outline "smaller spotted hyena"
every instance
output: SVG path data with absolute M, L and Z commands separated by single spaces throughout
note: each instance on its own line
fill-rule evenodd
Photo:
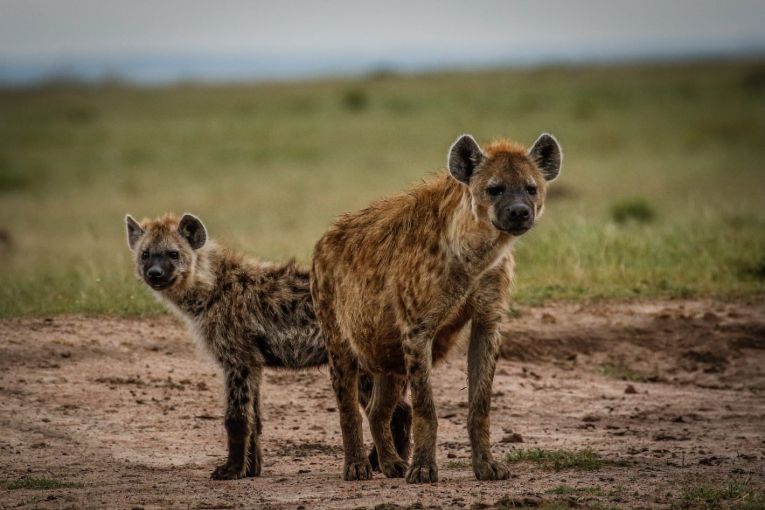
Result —
M 259 390 L 264 366 L 294 369 L 324 365 L 327 361 L 325 342 L 316 321 L 309 286 L 309 273 L 292 262 L 277 264 L 257 261 L 220 247 L 208 239 L 205 227 L 199 219 L 188 213 L 179 219 L 172 215 L 138 223 L 129 214 L 126 218 L 128 243 L 135 256 L 137 274 L 165 304 L 185 320 L 195 337 L 209 350 L 224 369 L 227 401 L 224 424 L 228 434 L 228 460 L 213 471 L 213 479 L 234 479 L 261 474 L 262 456 L 259 438 L 262 430 Z M 408 456 L 412 409 L 401 398 L 390 423 L 399 455 Z M 371 379 L 364 374 L 358 383 L 362 402 L 366 407 L 373 389 Z M 370 455 L 370 462 L 377 466 L 377 455 L 374 449 Z

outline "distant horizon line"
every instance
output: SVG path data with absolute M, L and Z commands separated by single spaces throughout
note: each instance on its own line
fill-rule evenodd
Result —
M 61 83 L 91 85 L 118 83 L 134 86 L 149 86 L 181 84 L 207 84 L 311 81 L 317 79 L 362 77 L 378 74 L 409 74 L 531 68 L 555 66 L 561 67 L 594 65 L 613 66 L 646 63 L 698 62 L 720 60 L 748 60 L 765 59 L 765 43 L 756 42 L 725 47 L 716 46 L 687 48 L 643 47 L 639 49 L 617 48 L 562 51 L 517 52 L 513 55 L 489 54 L 478 58 L 465 52 L 448 55 L 425 51 L 413 52 L 395 57 L 379 55 L 325 53 L 321 55 L 300 54 L 204 53 L 95 55 L 70 57 L 0 57 L 0 88 L 28 87 Z

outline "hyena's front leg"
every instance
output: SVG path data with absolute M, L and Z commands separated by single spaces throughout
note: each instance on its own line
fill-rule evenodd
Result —
M 490 446 L 490 415 L 492 384 L 501 340 L 498 329 L 500 321 L 501 306 L 496 303 L 486 304 L 484 308 L 480 308 L 472 320 L 472 327 L 468 353 L 468 390 L 469 394 L 468 429 L 472 452 L 472 465 L 477 480 L 501 480 L 509 478 L 510 472 L 507 464 L 494 460 Z
M 228 458 L 226 462 L 215 469 L 212 474 L 212 479 L 236 479 L 244 477 L 247 473 L 249 446 L 253 428 L 253 402 L 254 396 L 251 383 L 251 370 L 247 367 L 235 366 L 225 368 L 227 403 L 225 425 L 228 437 Z
M 262 452 L 260 442 L 260 437 L 262 433 L 262 424 L 260 402 L 260 385 L 262 378 L 262 368 L 259 367 L 253 370 L 252 383 L 251 387 L 253 395 L 253 424 L 251 432 L 248 457 L 249 461 L 246 475 L 251 477 L 260 476 L 262 468 Z
M 438 481 L 438 471 L 435 452 L 438 425 L 430 378 L 432 359 L 432 334 L 423 328 L 413 327 L 406 333 L 404 340 L 404 352 L 407 375 L 410 385 L 413 414 L 413 423 L 412 430 L 414 438 L 414 449 L 411 463 L 406 475 L 407 483 L 428 483 Z

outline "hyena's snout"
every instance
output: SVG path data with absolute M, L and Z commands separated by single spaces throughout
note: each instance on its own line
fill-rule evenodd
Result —
M 497 213 L 495 226 L 501 230 L 514 235 L 519 235 L 524 233 L 530 229 L 534 223 L 534 211 L 530 206 L 522 202 L 509 202 L 499 207 Z
M 175 275 L 174 266 L 160 257 L 152 257 L 143 263 L 143 273 L 144 279 L 149 286 L 156 290 L 161 290 L 171 286 L 175 279 Z

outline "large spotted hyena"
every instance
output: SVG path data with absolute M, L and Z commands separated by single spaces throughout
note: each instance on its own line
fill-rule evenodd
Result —
M 559 145 L 553 137 L 543 133 L 529 150 L 504 139 L 481 148 L 470 135 L 461 136 L 451 147 L 448 157 L 448 171 L 401 194 L 377 201 L 361 211 L 341 216 L 317 243 L 312 266 L 311 291 L 329 354 L 332 380 L 338 402 L 345 454 L 344 479 L 370 479 L 371 468 L 364 454 L 357 385 L 359 369 L 374 375 L 374 393 L 367 411 L 381 470 L 387 477 L 405 477 L 409 483 L 432 482 L 439 479 L 435 454 L 437 421 L 430 380 L 432 363 L 444 357 L 463 330 L 469 328 L 468 367 L 468 426 L 474 474 L 481 480 L 507 479 L 509 467 L 493 458 L 489 443 L 489 418 L 491 389 L 500 340 L 498 326 L 506 308 L 513 271 L 512 242 L 531 228 L 543 209 L 548 182 L 558 177 L 562 157 Z M 399 397 L 408 384 L 412 392 L 414 449 L 411 464 L 395 450 L 389 423 Z

